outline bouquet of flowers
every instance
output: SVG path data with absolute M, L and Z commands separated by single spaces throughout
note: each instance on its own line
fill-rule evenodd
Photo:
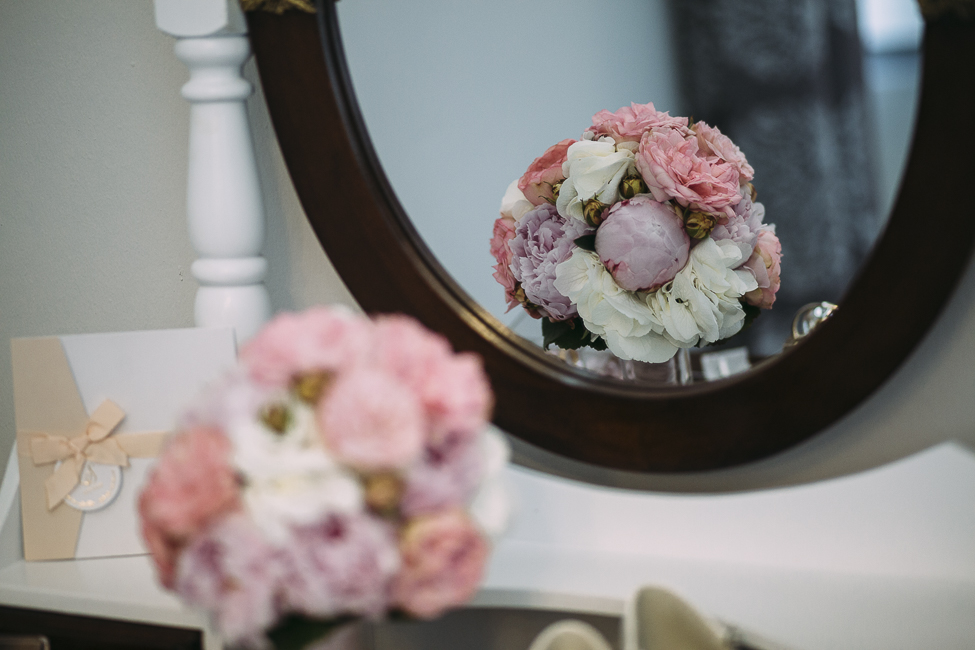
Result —
M 494 277 L 504 287 L 509 310 L 518 304 L 541 322 L 545 344 L 572 350 L 584 346 L 609 350 L 620 358 L 656 363 L 671 359 L 679 349 L 709 345 L 734 335 L 762 309 L 771 308 L 780 284 L 781 247 L 773 224 L 763 224 L 764 210 L 752 184 L 754 171 L 739 148 L 716 127 L 660 112 L 650 103 L 597 113 L 579 141 L 568 139 L 553 145 L 507 188 L 490 245 L 496 261 Z
M 241 350 L 241 365 L 215 386 L 186 415 L 151 474 L 139 502 L 143 534 L 163 585 L 192 605 L 209 610 L 229 643 L 253 647 L 298 647 L 340 622 L 392 612 L 427 619 L 468 600 L 477 589 L 488 555 L 491 536 L 502 532 L 508 506 L 499 474 L 507 460 L 507 442 L 486 426 L 494 398 L 477 356 L 453 353 L 446 341 L 403 315 L 371 320 L 340 310 L 322 308 L 277 317 Z

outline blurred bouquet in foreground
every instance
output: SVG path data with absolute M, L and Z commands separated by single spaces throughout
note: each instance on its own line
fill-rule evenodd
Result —
M 178 434 L 170 441 L 139 499 L 143 533 L 163 584 L 189 604 L 209 610 L 229 643 L 252 647 L 299 647 L 336 624 L 360 617 L 381 618 L 387 611 L 428 619 L 471 598 L 480 583 L 492 538 L 504 528 L 509 506 L 499 476 L 509 454 L 506 441 L 487 427 L 493 397 L 478 357 L 453 353 L 448 343 L 405 316 L 382 317 L 372 321 L 345 311 L 324 308 L 279 316 L 243 348 L 240 365 L 185 415 Z
M 710 345 L 736 334 L 763 309 L 771 308 L 779 288 L 781 247 L 773 225 L 764 223 L 764 206 L 756 201 L 752 168 L 739 148 L 715 127 L 654 110 L 653 104 L 633 104 L 614 113 L 604 110 L 596 114 L 579 142 L 568 138 L 551 147 L 508 187 L 491 240 L 491 251 L 497 262 L 494 277 L 504 287 L 509 309 L 519 304 L 542 323 L 544 345 L 572 349 L 588 346 L 609 350 L 622 359 L 659 363 L 672 359 L 678 349 Z

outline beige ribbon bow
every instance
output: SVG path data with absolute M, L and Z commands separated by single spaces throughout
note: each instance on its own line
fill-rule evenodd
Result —
M 35 465 L 40 465 L 63 461 L 45 482 L 48 509 L 52 510 L 77 486 L 86 461 L 123 467 L 129 467 L 128 456 L 144 457 L 155 455 L 158 444 L 154 436 L 132 435 L 121 434 L 109 437 L 125 417 L 125 413 L 118 405 L 106 399 L 90 416 L 83 434 L 69 438 L 65 436 L 47 433 L 32 433 L 30 439 L 30 453 Z

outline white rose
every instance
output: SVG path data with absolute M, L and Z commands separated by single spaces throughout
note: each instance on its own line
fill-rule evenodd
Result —
M 566 161 L 563 165 L 564 178 L 556 204 L 557 210 L 563 217 L 577 219 L 584 222 L 584 206 L 587 201 L 594 199 L 606 205 L 611 205 L 619 200 L 618 187 L 624 176 L 635 170 L 635 157 L 632 151 L 625 148 L 618 150 L 611 138 L 603 138 L 598 141 L 578 141 L 568 148 Z
M 516 222 L 520 221 L 527 212 L 531 211 L 535 206 L 528 201 L 518 186 L 518 178 L 509 184 L 502 200 L 500 211 L 501 216 L 511 218 Z

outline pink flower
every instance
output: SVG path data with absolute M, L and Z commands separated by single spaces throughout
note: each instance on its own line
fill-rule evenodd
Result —
M 596 235 L 595 246 L 600 259 L 613 276 L 619 286 L 629 291 L 653 291 L 671 280 L 686 264 L 690 249 L 690 241 L 681 221 L 672 208 L 653 200 L 648 195 L 638 195 L 632 199 L 615 204 L 608 212 Z
M 481 580 L 489 550 L 488 544 L 465 513 L 460 510 L 451 510 L 434 515 L 416 518 L 410 521 L 402 532 L 400 546 L 403 565 L 393 584 L 393 600 L 407 612 L 417 617 L 427 619 L 434 618 L 447 609 L 461 604 L 473 596 Z
M 477 437 L 458 435 L 454 434 L 436 444 L 428 444 L 419 463 L 410 468 L 405 477 L 405 490 L 400 506 L 401 512 L 406 518 L 454 507 L 460 507 L 472 497 L 485 471 L 483 453 Z
M 372 368 L 358 367 L 345 372 L 335 380 L 317 406 L 317 419 L 323 442 L 339 460 L 359 469 L 373 471 L 402 468 L 413 462 L 421 453 L 425 439 L 424 418 L 418 397 L 405 385 L 388 374 Z
M 392 526 L 385 521 L 366 515 L 332 516 L 319 524 L 296 529 L 288 549 L 289 572 L 284 586 L 284 599 L 288 608 L 309 616 L 324 618 L 347 614 L 377 616 L 383 613 L 388 604 L 388 585 L 399 567 L 399 555 L 396 536 Z
M 546 203 L 554 203 L 553 185 L 564 180 L 562 166 L 566 159 L 566 153 L 569 146 L 576 142 L 572 139 L 566 139 L 546 149 L 542 156 L 536 158 L 522 177 L 518 180 L 518 187 L 524 194 L 526 199 L 536 206 Z
M 636 166 L 657 201 L 662 202 L 673 199 L 683 206 L 702 212 L 731 216 L 735 213 L 733 208 L 741 199 L 739 192 L 739 173 L 733 165 L 713 156 L 707 157 L 700 152 L 697 138 L 691 137 L 686 138 L 678 131 L 671 128 L 648 132 L 642 139 L 636 158 Z
M 740 148 L 736 145 L 716 127 L 712 127 L 703 122 L 697 122 L 693 127 L 696 134 L 700 151 L 705 155 L 716 156 L 736 169 L 740 176 L 740 183 L 744 183 L 752 180 L 754 176 L 754 170 L 748 163 Z
M 780 286 L 780 273 L 781 245 L 774 232 L 774 227 L 768 228 L 759 231 L 757 244 L 754 253 L 743 266 L 753 273 L 758 283 L 758 288 L 745 294 L 744 298 L 747 303 L 765 309 L 771 308 L 775 300 L 775 296 Z
M 645 133 L 653 129 L 670 128 L 684 133 L 688 133 L 688 121 L 686 117 L 671 117 L 669 113 L 656 111 L 652 103 L 641 105 L 631 103 L 631 107 L 624 107 L 613 113 L 607 110 L 602 110 L 592 117 L 593 126 L 588 130 L 598 137 L 607 135 L 613 138 L 616 143 L 625 142 L 639 142 Z
M 300 313 L 282 313 L 266 325 L 241 351 L 241 359 L 248 369 L 252 378 L 259 382 L 276 386 L 286 386 L 297 373 L 319 371 L 339 371 L 353 364 L 368 350 L 370 322 L 344 309 L 320 307 L 310 309 Z
M 278 602 L 285 571 L 281 553 L 269 546 L 251 520 L 243 514 L 234 514 L 215 523 L 191 542 L 180 557 L 174 589 L 187 603 L 213 611 L 220 629 L 230 644 L 259 644 L 264 631 L 275 623 L 279 615 Z
M 519 304 L 515 294 L 517 283 L 510 268 L 512 256 L 509 241 L 515 237 L 515 223 L 512 218 L 501 217 L 494 222 L 493 236 L 490 242 L 490 251 L 497 263 L 494 267 L 495 271 L 493 275 L 497 282 L 505 288 L 505 295 L 508 311 Z
M 386 316 L 375 320 L 376 334 L 373 353 L 380 368 L 400 380 L 417 395 L 423 410 L 429 440 L 436 441 L 452 432 L 472 436 L 479 432 L 489 419 L 493 404 L 491 389 L 479 357 L 470 353 L 454 354 L 445 338 L 426 329 L 415 320 L 405 316 Z
M 234 472 L 229 463 L 231 448 L 228 439 L 217 429 L 199 428 L 187 431 L 172 439 L 151 473 L 147 484 L 140 495 L 139 504 L 143 535 L 156 563 L 160 580 L 166 587 L 172 587 L 174 561 L 182 546 L 215 517 L 239 507 L 239 490 Z

